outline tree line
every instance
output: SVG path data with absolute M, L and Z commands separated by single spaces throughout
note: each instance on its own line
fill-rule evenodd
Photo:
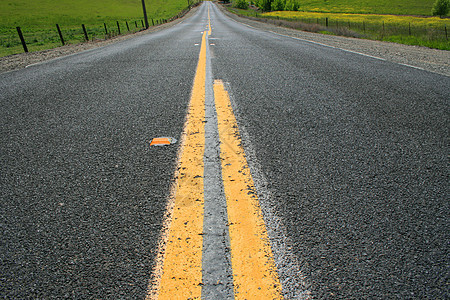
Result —
M 264 12 L 273 11 L 295 11 L 299 10 L 300 6 L 299 1 L 295 0 L 251 0 L 249 3 L 248 0 L 233 0 L 233 6 L 237 8 L 244 9 L 248 9 L 249 5 L 253 5 L 257 7 Z M 431 12 L 433 16 L 438 16 L 442 17 L 446 16 L 449 12 L 450 8 L 450 0 L 436 0 L 434 4 Z M 224 0 L 224 2 L 230 2 L 230 0 Z

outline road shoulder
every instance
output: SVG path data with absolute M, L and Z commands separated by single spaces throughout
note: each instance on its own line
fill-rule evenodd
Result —
M 71 45 L 67 45 L 51 49 L 40 51 L 16 54 L 3 57 L 0 57 L 0 74 L 5 72 L 22 69 L 28 66 L 61 57 L 108 45 L 114 43 L 138 36 L 160 31 L 169 27 L 171 27 L 179 23 L 193 15 L 197 10 L 199 6 L 195 6 L 181 18 L 176 19 L 168 23 L 150 27 L 149 29 L 134 33 L 119 36 L 106 40 L 96 40 L 84 43 Z
M 223 12 L 232 19 L 243 24 L 262 30 L 318 44 L 322 44 L 327 46 L 378 58 L 400 64 L 422 69 L 450 77 L 450 51 L 440 50 L 417 46 L 412 46 L 394 43 L 329 35 L 307 32 L 278 26 L 238 16 L 228 11 L 221 5 L 219 6 Z

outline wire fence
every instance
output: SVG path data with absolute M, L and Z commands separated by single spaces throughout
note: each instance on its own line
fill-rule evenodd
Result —
M 413 22 L 409 22 L 408 24 L 393 23 L 370 21 L 362 21 L 356 22 L 349 20 L 326 18 L 283 18 L 284 20 L 301 22 L 309 24 L 316 24 L 321 25 L 327 28 L 333 28 L 337 29 L 342 28 L 355 31 L 362 34 L 380 38 L 384 36 L 402 35 L 403 36 L 425 36 L 430 39 L 441 40 L 448 40 L 448 30 L 446 25 L 438 27 L 436 26 L 428 26 L 418 25 Z M 279 19 L 281 18 L 269 17 L 264 18 Z
M 36 27 L 28 26 L 4 28 L 0 29 L 0 56 L 10 55 L 25 52 L 36 51 L 53 48 L 69 44 L 77 44 L 90 41 L 103 40 L 110 39 L 116 36 L 126 34 L 135 33 L 146 29 L 144 19 L 131 19 L 123 20 L 111 21 L 95 24 L 64 25 L 56 24 L 40 27 Z M 189 5 L 177 14 L 169 19 L 165 19 L 161 18 L 157 19 L 153 18 L 148 20 L 150 26 L 157 26 L 181 17 L 189 11 L 193 7 L 201 2 L 197 2 Z
M 264 12 L 252 5 L 247 9 L 238 9 L 229 4 L 223 4 L 230 11 L 244 17 L 281 26 L 305 31 L 377 40 L 387 41 L 411 45 L 415 45 L 444 50 L 450 50 L 449 34 L 450 26 L 450 18 L 423 17 L 388 15 L 333 14 L 329 15 L 322 13 L 317 14 L 313 13 L 292 11 L 282 11 Z

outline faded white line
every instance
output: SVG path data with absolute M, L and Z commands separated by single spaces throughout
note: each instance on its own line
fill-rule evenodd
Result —
M 423 68 L 407 64 L 401 63 L 397 63 L 400 65 L 416 69 L 426 71 L 428 71 Z
M 276 35 L 293 39 L 321 46 L 339 50 L 350 53 L 355 54 L 374 59 L 382 61 L 386 61 L 399 65 L 423 71 L 428 71 L 428 72 L 437 73 L 432 71 L 430 71 L 420 67 L 402 63 L 371 55 L 360 52 L 350 50 L 338 47 L 333 46 L 326 44 L 310 40 L 300 38 L 282 34 L 269 30 L 264 30 L 247 24 L 241 23 L 235 20 L 230 18 L 232 20 L 237 23 L 255 30 L 269 32 Z

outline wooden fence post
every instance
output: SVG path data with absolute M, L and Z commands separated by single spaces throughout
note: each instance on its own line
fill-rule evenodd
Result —
M 62 33 L 58 24 L 56 24 L 57 29 L 62 45 L 64 46 L 65 44 Z
M 144 15 L 145 27 L 147 30 L 149 27 L 148 18 L 146 9 L 145 4 L 145 0 L 142 0 L 143 14 Z
M 89 41 L 87 32 L 84 24 L 82 24 L 82 28 L 84 33 L 85 39 L 87 41 Z
M 28 51 L 28 49 L 25 41 L 21 30 L 20 27 L 16 27 L 17 31 L 19 35 L 19 37 L 21 41 L 24 51 L 25 52 L 27 53 Z
M 104 23 L 105 35 L 108 35 L 108 31 L 107 28 L 106 23 Z
M 127 21 L 126 20 L 126 25 L 128 33 L 130 31 L 129 26 Z
M 117 21 L 116 21 L 118 29 L 118 35 L 120 35 L 121 34 L 119 22 Z

